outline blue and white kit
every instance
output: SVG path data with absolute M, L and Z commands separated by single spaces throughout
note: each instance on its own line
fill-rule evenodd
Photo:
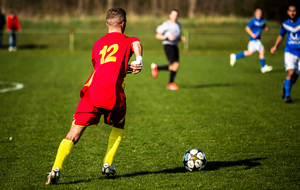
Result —
M 264 19 L 262 18 L 260 19 L 254 18 L 246 25 L 250 28 L 253 33 L 257 35 L 257 38 L 254 38 L 250 36 L 250 40 L 248 44 L 248 51 L 252 52 L 252 53 L 256 51 L 260 52 L 264 50 L 264 46 L 262 44 L 260 40 L 262 31 L 266 26 L 266 23 Z
M 295 69 L 295 71 L 298 75 L 300 72 L 300 18 L 298 18 L 297 21 L 293 22 L 289 19 L 283 22 L 280 33 L 279 35 L 283 37 L 286 35 L 287 36 L 286 40 L 286 44 L 284 57 L 285 67 L 286 70 L 293 69 Z

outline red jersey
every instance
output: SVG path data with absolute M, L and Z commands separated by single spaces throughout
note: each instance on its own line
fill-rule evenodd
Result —
M 121 33 L 114 32 L 112 33 L 108 33 L 98 40 L 94 45 L 92 55 L 92 63 L 95 70 L 94 71 L 86 83 L 81 91 L 81 97 L 87 96 L 89 100 L 89 103 L 96 107 L 107 109 L 111 110 L 111 109 L 119 107 L 126 104 L 126 97 L 124 91 L 125 83 L 125 79 L 127 71 L 128 62 L 132 54 L 133 54 L 132 43 L 136 41 L 141 41 L 135 37 L 128 37 Z
M 18 17 L 16 14 L 13 18 L 13 15 L 8 15 L 7 20 L 7 30 L 21 30 L 21 28 Z

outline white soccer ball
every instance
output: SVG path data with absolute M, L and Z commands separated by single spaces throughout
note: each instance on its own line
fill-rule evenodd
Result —
M 189 171 L 198 171 L 204 168 L 206 164 L 207 163 L 205 153 L 198 149 L 191 149 L 184 154 L 183 159 L 183 163 L 185 168 Z

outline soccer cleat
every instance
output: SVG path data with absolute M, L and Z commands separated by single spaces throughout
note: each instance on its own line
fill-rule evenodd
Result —
M 53 172 L 50 172 L 47 178 L 46 185 L 53 184 L 57 184 L 58 181 L 60 177 L 60 172 L 59 168 L 56 168 L 51 171 Z
M 285 103 L 292 103 L 292 100 L 290 96 L 289 96 L 285 98 Z
M 233 54 L 233 52 L 230 56 L 230 65 L 233 67 L 236 61 L 236 54 Z
M 113 164 L 111 165 L 108 163 L 104 163 L 102 169 L 102 174 L 104 174 L 111 175 L 109 174 L 114 175 L 116 173 L 116 169 Z
M 265 66 L 261 68 L 261 72 L 264 73 L 269 72 L 274 68 L 271 66 L 265 65 Z
M 152 77 L 155 78 L 157 78 L 158 71 L 157 66 L 155 63 L 152 63 L 151 66 L 152 71 L 151 74 L 152 72 Z
M 166 88 L 169 90 L 178 90 L 179 88 L 176 84 L 172 82 L 173 83 L 169 83 Z

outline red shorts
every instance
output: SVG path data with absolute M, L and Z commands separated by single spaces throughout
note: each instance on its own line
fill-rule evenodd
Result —
M 126 113 L 126 104 L 118 108 L 115 108 L 111 110 L 95 107 L 88 102 L 87 98 L 83 97 L 79 102 L 75 113 L 74 114 L 73 120 L 73 124 L 77 125 L 86 126 L 93 125 L 97 125 L 99 122 L 101 115 L 104 115 L 104 122 L 109 125 L 123 123 Z

